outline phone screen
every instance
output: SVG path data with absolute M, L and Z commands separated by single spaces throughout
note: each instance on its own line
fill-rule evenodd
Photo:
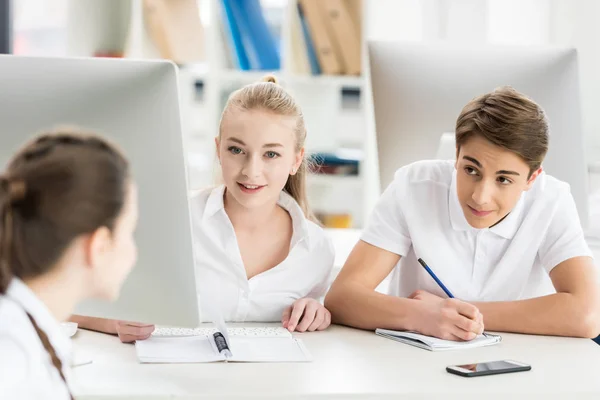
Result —
M 507 361 L 501 360 L 503 361 L 496 361 L 471 364 L 458 365 L 458 367 L 474 372 L 497 371 L 518 368 L 524 366 L 521 364 L 517 364 Z

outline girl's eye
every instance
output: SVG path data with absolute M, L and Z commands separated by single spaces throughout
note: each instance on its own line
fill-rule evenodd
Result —
M 271 158 L 272 159 L 278 157 L 279 155 L 278 153 L 271 151 L 269 151 L 265 153 L 265 155 L 267 158 Z
M 235 155 L 243 153 L 242 152 L 242 151 L 239 147 L 233 146 L 232 146 L 228 148 L 228 151 Z

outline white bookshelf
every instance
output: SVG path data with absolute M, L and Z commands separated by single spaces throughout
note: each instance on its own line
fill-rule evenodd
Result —
M 180 93 L 184 139 L 187 155 L 190 186 L 196 188 L 213 184 L 218 171 L 215 156 L 214 138 L 217 134 L 224 100 L 228 93 L 245 85 L 259 80 L 270 71 L 242 71 L 234 69 L 228 64 L 228 46 L 221 32 L 222 19 L 219 0 L 199 0 L 201 19 L 204 25 L 205 51 L 206 58 L 204 64 L 181 66 L 180 71 Z M 341 148 L 350 148 L 365 151 L 366 125 L 364 111 L 365 84 L 362 77 L 353 76 L 299 75 L 293 65 L 293 55 L 288 51 L 292 38 L 292 15 L 297 9 L 297 0 L 260 0 L 265 5 L 281 4 L 284 8 L 282 12 L 281 35 L 282 70 L 272 71 L 278 78 L 283 86 L 296 98 L 303 110 L 308 131 L 306 149 L 308 153 L 336 151 Z M 129 15 L 129 31 L 125 55 L 129 57 L 140 58 L 156 58 L 158 53 L 149 39 L 143 23 L 142 0 L 102 0 L 100 6 L 98 0 L 69 0 L 72 13 L 68 22 L 70 36 L 76 38 L 70 41 L 69 53 L 73 55 L 92 55 L 91 50 L 86 54 L 86 49 L 93 45 L 89 39 L 78 40 L 76 32 L 90 30 L 88 21 L 100 14 L 98 6 L 105 15 L 114 15 L 115 8 Z M 361 163 L 358 176 L 347 176 L 315 175 L 309 177 L 309 199 L 312 207 L 316 212 L 351 213 L 354 227 L 362 227 L 365 219 L 363 193 L 365 182 L 364 168 Z M 361 89 L 360 103 L 346 108 L 341 95 L 344 89 Z M 109 21 L 104 23 L 96 21 L 94 36 L 98 42 L 111 35 L 110 31 L 115 29 Z M 202 96 L 198 98 L 197 84 L 202 85 Z
M 258 81 L 265 75 L 271 72 L 277 76 L 281 83 L 298 101 L 304 112 L 308 131 L 306 149 L 308 153 L 331 151 L 346 147 L 364 151 L 364 138 L 367 132 L 362 105 L 347 109 L 343 108 L 342 89 L 364 89 L 363 77 L 352 76 L 302 75 L 295 73 L 289 51 L 292 31 L 291 15 L 297 8 L 295 0 L 283 1 L 285 9 L 281 27 L 282 37 L 282 69 L 278 71 L 242 71 L 231 68 L 227 61 L 228 45 L 221 34 L 222 24 L 219 0 L 205 0 L 200 9 L 210 15 L 204 18 L 207 55 L 205 67 L 187 66 L 181 68 L 182 107 L 191 186 L 198 187 L 212 184 L 218 171 L 215 156 L 214 138 L 217 132 L 224 99 L 228 93 L 244 85 Z M 314 175 L 308 177 L 310 203 L 313 209 L 319 212 L 352 214 L 353 227 L 362 227 L 365 220 L 363 199 L 364 173 L 357 176 Z M 203 84 L 202 101 L 198 101 L 192 93 L 197 81 Z

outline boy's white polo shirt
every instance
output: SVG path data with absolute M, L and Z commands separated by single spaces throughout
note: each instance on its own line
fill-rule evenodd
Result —
M 271 269 L 255 276 L 248 280 L 233 226 L 225 211 L 223 198 L 225 185 L 195 193 L 191 198 L 192 220 L 196 262 L 196 276 L 201 320 L 210 321 L 214 313 L 220 313 L 226 321 L 242 322 L 247 321 L 280 321 L 284 309 L 298 299 L 305 297 L 318 299 L 324 295 L 328 287 L 330 273 L 334 262 L 334 249 L 331 240 L 319 226 L 306 219 L 299 205 L 290 195 L 282 191 L 278 203 L 283 208 L 291 215 L 293 230 L 289 254 L 283 262 Z
M 550 271 L 561 262 L 577 256 L 593 256 L 584 239 L 575 204 L 567 184 L 543 173 L 536 180 L 529 191 L 524 192 L 513 210 L 503 221 L 491 228 L 477 229 L 469 225 L 459 204 L 456 187 L 456 173 L 453 161 L 420 161 L 399 169 L 393 181 L 382 195 L 370 218 L 361 239 L 370 244 L 402 256 L 393 273 L 390 285 L 390 294 L 405 297 L 419 289 L 426 290 L 442 297 L 447 297 L 416 259 L 424 260 L 455 297 L 468 301 L 507 301 L 541 296 L 555 292 L 549 276 Z

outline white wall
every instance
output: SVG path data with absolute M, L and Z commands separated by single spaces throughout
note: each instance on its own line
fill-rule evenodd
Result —
M 588 161 L 600 161 L 600 14 L 600 1 L 594 0 L 550 0 L 551 6 L 550 22 L 551 20 L 550 42 L 559 45 L 567 45 L 576 47 L 579 53 L 583 122 L 583 128 L 587 143 Z
M 442 41 L 455 43 L 528 45 L 545 44 L 577 47 L 580 58 L 582 114 L 588 161 L 600 161 L 600 72 L 600 0 L 372 0 L 367 0 L 366 5 L 366 38 L 371 40 Z
M 130 11 L 132 7 L 131 0 L 68 0 L 67 13 L 67 54 L 77 56 L 93 56 L 95 51 L 123 51 L 129 31 Z
M 367 39 L 388 40 L 397 40 L 420 41 L 422 38 L 422 17 L 420 0 L 363 0 L 365 9 L 365 35 Z

